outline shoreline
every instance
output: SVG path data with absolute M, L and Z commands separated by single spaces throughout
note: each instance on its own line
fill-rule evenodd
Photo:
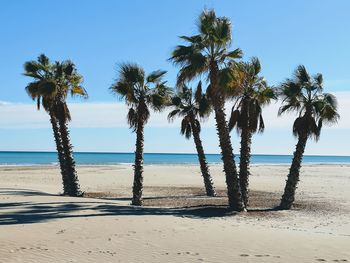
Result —
M 55 164 L 0 164 L 0 168 L 24 168 L 28 167 L 39 168 L 59 168 L 59 163 Z M 118 164 L 76 164 L 76 167 L 124 167 L 122 166 L 128 167 L 133 166 L 133 163 L 122 163 Z M 350 167 L 350 163 L 303 163 L 301 167 L 308 167 L 327 166 L 331 166 Z M 178 166 L 185 167 L 183 166 L 196 167 L 200 164 L 190 163 L 173 163 L 175 164 L 163 163 L 159 164 L 155 163 L 153 164 L 143 164 L 144 167 L 151 166 L 159 166 L 164 167 L 168 166 L 172 167 L 172 166 L 176 167 Z M 275 167 L 290 167 L 290 164 L 280 163 L 260 163 L 258 164 L 251 164 L 250 167 L 266 167 L 270 166 Z M 215 167 L 222 166 L 222 163 L 208 163 L 209 167 Z M 236 161 L 236 166 L 238 163 Z

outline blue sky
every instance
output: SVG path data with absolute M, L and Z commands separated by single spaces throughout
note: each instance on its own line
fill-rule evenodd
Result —
M 34 59 L 42 52 L 54 60 L 73 59 L 84 78 L 84 85 L 90 96 L 88 101 L 76 101 L 85 105 L 76 110 L 72 110 L 73 120 L 71 124 L 72 140 L 76 150 L 87 151 L 133 151 L 134 137 L 123 122 L 125 119 L 123 110 L 108 111 L 108 107 L 101 109 L 101 104 L 117 103 L 115 98 L 109 93 L 108 88 L 116 76 L 117 63 L 130 61 L 140 63 L 148 72 L 160 68 L 168 71 L 167 79 L 170 85 L 174 85 L 177 69 L 167 60 L 172 49 L 179 43 L 178 35 L 190 35 L 196 33 L 196 18 L 204 8 L 215 8 L 217 14 L 229 17 L 233 25 L 233 48 L 239 47 L 243 50 L 246 60 L 255 55 L 260 58 L 263 68 L 263 74 L 271 84 L 276 85 L 289 76 L 297 65 L 303 63 L 312 73 L 323 72 L 327 91 L 341 95 L 341 105 L 343 113 L 349 105 L 350 77 L 348 62 L 350 58 L 350 20 L 348 13 L 350 2 L 346 0 L 292 1 L 174 1 L 43 1 L 28 1 L 4 0 L 0 3 L 0 102 L 0 150 L 54 150 L 50 128 L 44 113 L 35 112 L 35 106 L 23 90 L 29 79 L 21 75 L 23 62 Z M 179 135 L 178 122 L 168 125 L 163 115 L 156 116 L 157 121 L 151 121 L 146 134 L 146 152 L 194 152 L 193 144 Z M 266 109 L 270 123 L 266 123 L 267 127 L 266 134 L 255 136 L 253 153 L 292 153 L 295 141 L 290 132 L 292 118 L 280 125 L 274 111 L 277 107 L 273 105 L 271 109 Z M 326 128 L 318 144 L 310 143 L 306 153 L 315 154 L 349 154 L 350 145 L 346 136 L 350 130 L 349 117 L 344 113 L 338 128 Z M 203 132 L 203 138 L 207 152 L 218 152 L 215 130 L 210 120 Z M 87 117 L 83 116 L 87 108 L 94 109 L 100 103 L 97 119 L 105 119 L 104 125 L 91 118 L 87 125 L 81 125 Z M 238 150 L 238 138 L 233 134 L 234 148 Z M 26 116 L 26 124 L 21 120 L 20 116 Z M 32 105 L 33 111 L 26 106 Z M 271 141 L 276 142 L 272 148 Z

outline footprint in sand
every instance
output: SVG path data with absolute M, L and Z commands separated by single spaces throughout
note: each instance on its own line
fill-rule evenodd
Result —
M 67 229 L 63 229 L 59 231 L 55 234 L 63 234 L 66 230 Z

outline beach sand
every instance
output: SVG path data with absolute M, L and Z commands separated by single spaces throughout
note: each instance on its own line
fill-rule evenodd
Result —
M 226 212 L 225 181 L 221 166 L 212 166 L 211 171 L 219 195 L 216 199 L 204 197 L 203 183 L 198 166 L 144 166 L 144 208 L 136 208 L 129 205 L 132 185 L 132 166 L 123 165 L 117 166 L 79 166 L 78 170 L 80 182 L 86 197 L 82 198 L 63 197 L 58 195 L 61 190 L 61 181 L 58 167 L 0 167 L 0 262 L 163 262 L 331 262 L 350 262 L 350 165 L 319 165 L 303 167 L 294 209 L 290 211 L 274 211 L 273 208 L 278 204 L 284 185 L 288 170 L 288 166 L 252 166 L 251 187 L 251 207 L 249 211 L 237 214 Z

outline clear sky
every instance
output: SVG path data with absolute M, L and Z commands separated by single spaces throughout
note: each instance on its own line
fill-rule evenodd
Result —
M 260 58 L 264 75 L 271 84 L 276 85 L 289 76 L 298 64 L 304 64 L 311 73 L 323 72 L 326 92 L 335 92 L 340 98 L 342 119 L 336 128 L 325 128 L 318 144 L 310 143 L 307 148 L 308 154 L 335 154 L 350 155 L 348 135 L 350 131 L 350 118 L 347 113 L 350 106 L 350 50 L 349 18 L 350 0 L 317 0 L 223 1 L 174 1 L 107 1 L 69 0 L 53 1 L 35 0 L 30 1 L 2 0 L 0 6 L 0 150 L 55 150 L 47 116 L 42 112 L 36 112 L 34 104 L 23 90 L 29 78 L 22 76 L 24 62 L 36 58 L 40 53 L 44 53 L 54 60 L 72 59 L 84 77 L 84 85 L 90 96 L 88 100 L 71 103 L 73 119 L 71 126 L 73 143 L 77 151 L 134 151 L 134 135 L 128 130 L 125 120 L 125 108 L 109 93 L 108 88 L 116 76 L 116 64 L 122 62 L 137 62 L 147 70 L 164 69 L 168 71 L 167 79 L 170 85 L 174 85 L 177 70 L 167 59 L 175 45 L 182 43 L 177 36 L 196 34 L 196 18 L 204 8 L 214 8 L 219 16 L 229 16 L 233 25 L 233 48 L 239 47 L 244 51 L 244 60 L 256 55 Z M 276 115 L 277 104 L 265 109 L 266 134 L 254 136 L 253 153 L 292 153 L 295 141 L 291 134 L 292 116 L 278 119 Z M 179 135 L 179 123 L 168 124 L 164 113 L 153 117 L 147 127 L 145 148 L 147 152 L 194 152 L 193 143 Z M 213 121 L 209 119 L 202 134 L 206 152 L 219 152 Z M 238 138 L 233 133 L 233 143 L 238 151 Z

